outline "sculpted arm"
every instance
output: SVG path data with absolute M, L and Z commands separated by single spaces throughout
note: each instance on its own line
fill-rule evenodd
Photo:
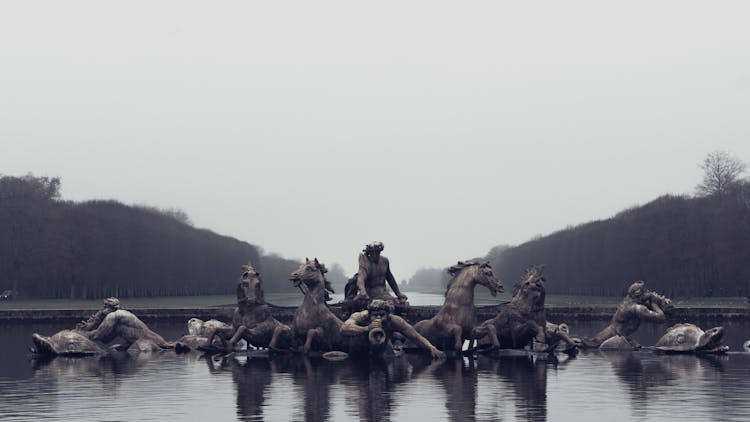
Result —
M 653 310 L 643 305 L 636 305 L 635 309 L 639 316 L 645 320 L 655 322 L 663 322 L 666 318 L 664 313 L 661 309 L 658 304 L 652 303 Z
M 389 318 L 392 326 L 395 330 L 400 332 L 408 338 L 419 345 L 423 348 L 429 350 L 434 358 L 442 358 L 446 355 L 429 342 L 426 338 L 421 335 L 408 323 L 400 317 L 396 315 L 391 315 Z
M 352 314 L 344 323 L 341 328 L 341 334 L 347 336 L 353 336 L 364 333 L 368 332 L 368 327 L 366 326 L 360 325 L 360 323 L 365 322 L 368 316 L 368 311 L 360 311 Z
M 358 259 L 359 265 L 357 276 L 357 284 L 358 292 L 357 296 L 360 297 L 369 299 L 369 298 L 366 292 L 366 288 L 365 284 L 368 274 L 368 270 L 369 264 L 364 254 L 360 254 Z
M 397 282 L 390 269 L 389 261 L 386 261 L 387 266 L 386 279 L 389 285 L 393 291 L 399 299 L 407 300 L 407 296 L 400 292 Z

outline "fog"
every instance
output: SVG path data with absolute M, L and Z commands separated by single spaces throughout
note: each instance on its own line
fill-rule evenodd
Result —
M 61 176 L 64 199 L 81 200 L 104 198 L 184 210 L 196 225 L 243 240 L 290 258 L 318 257 L 323 263 L 339 262 L 349 273 L 355 271 L 357 253 L 371 240 L 382 240 L 397 280 L 407 279 L 420 267 L 446 266 L 460 259 L 485 255 L 494 244 L 517 244 L 534 236 L 610 215 L 666 193 L 691 193 L 701 178 L 700 162 L 709 151 L 726 150 L 750 161 L 750 25 L 750 6 L 747 2 L 639 1 L 616 4 L 601 2 L 346 2 L 254 2 L 134 1 L 118 4 L 97 1 L 39 2 L 3 2 L 0 11 L 0 173 Z

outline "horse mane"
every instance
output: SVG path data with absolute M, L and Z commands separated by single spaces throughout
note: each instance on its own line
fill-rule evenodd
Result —
M 518 292 L 524 283 L 528 281 L 540 281 L 545 282 L 546 280 L 543 275 L 544 266 L 540 265 L 538 266 L 532 266 L 526 269 L 523 274 L 514 286 L 514 297 Z
M 305 258 L 305 265 L 308 265 L 313 264 L 316 269 L 321 271 L 324 274 L 328 272 L 328 270 L 325 266 L 325 265 L 319 262 L 317 258 L 314 258 L 312 261 L 308 259 L 310 258 Z
M 450 267 L 446 270 L 448 274 L 452 276 L 447 284 L 446 289 L 444 296 L 447 296 L 448 292 L 462 271 L 466 268 L 473 266 L 479 266 L 484 265 L 489 263 L 486 261 L 474 259 L 464 261 L 458 261 L 457 264 Z

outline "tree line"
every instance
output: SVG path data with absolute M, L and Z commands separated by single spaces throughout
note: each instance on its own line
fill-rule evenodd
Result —
M 546 264 L 547 289 L 549 293 L 584 295 L 622 295 L 632 281 L 644 279 L 649 287 L 674 297 L 727 296 L 750 295 L 750 182 L 740 176 L 747 169 L 743 162 L 725 152 L 712 152 L 700 166 L 704 171 L 703 182 L 696 187 L 696 195 L 665 195 L 644 205 L 626 210 L 609 219 L 590 222 L 529 241 L 517 246 L 496 248 L 487 255 L 496 274 L 504 280 L 517 280 L 524 268 L 532 264 Z
M 60 197 L 60 178 L 27 176 L 0 176 L 0 290 L 16 290 L 22 298 L 99 298 L 111 296 L 126 297 L 233 294 L 243 264 L 250 262 L 263 274 L 265 292 L 295 292 L 288 279 L 290 272 L 298 268 L 301 262 L 264 254 L 258 246 L 207 230 L 193 227 L 185 213 L 174 209 L 162 210 L 146 206 L 130 206 L 111 200 L 97 200 L 81 202 L 64 201 Z

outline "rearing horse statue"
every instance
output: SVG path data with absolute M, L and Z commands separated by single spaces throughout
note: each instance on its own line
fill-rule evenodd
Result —
M 326 303 L 326 280 L 324 275 L 327 271 L 326 267 L 315 258 L 314 260 L 306 259 L 305 263 L 297 270 L 291 274 L 290 280 L 304 292 L 305 296 L 302 304 L 296 311 L 292 325 L 293 336 L 297 339 L 304 339 L 303 353 L 307 354 L 312 349 L 327 351 L 333 350 L 346 351 L 347 345 L 341 334 L 342 321 L 331 312 Z
M 211 347 L 214 336 L 218 336 L 223 339 L 229 339 L 227 350 L 233 350 L 234 346 L 240 339 L 244 339 L 251 345 L 275 350 L 282 349 L 291 343 L 291 331 L 289 327 L 281 323 L 272 316 L 270 307 L 265 301 L 260 274 L 249 264 L 242 267 L 243 271 L 237 286 L 237 307 L 234 312 L 232 326 L 216 328 L 207 334 L 206 346 Z
M 415 329 L 431 343 L 443 351 L 451 347 L 460 353 L 464 340 L 472 340 L 472 331 L 476 324 L 474 300 L 474 288 L 478 283 L 488 288 L 493 296 L 503 291 L 502 282 L 496 278 L 488 262 L 475 260 L 459 261 L 459 262 L 447 270 L 453 277 L 448 283 L 446 291 L 444 304 L 435 316 L 428 320 L 423 320 L 414 325 Z
M 546 295 L 545 278 L 543 274 L 543 267 L 532 266 L 528 269 L 516 286 L 516 291 L 510 302 L 499 307 L 498 312 L 494 318 L 485 321 L 474 329 L 473 336 L 478 340 L 488 336 L 493 349 L 508 348 L 523 348 L 538 343 L 543 349 L 538 351 L 553 352 L 559 344 L 564 345 L 565 350 L 571 350 L 578 346 L 579 341 L 570 337 L 567 331 L 567 325 L 563 324 L 558 325 L 546 321 L 545 301 Z

